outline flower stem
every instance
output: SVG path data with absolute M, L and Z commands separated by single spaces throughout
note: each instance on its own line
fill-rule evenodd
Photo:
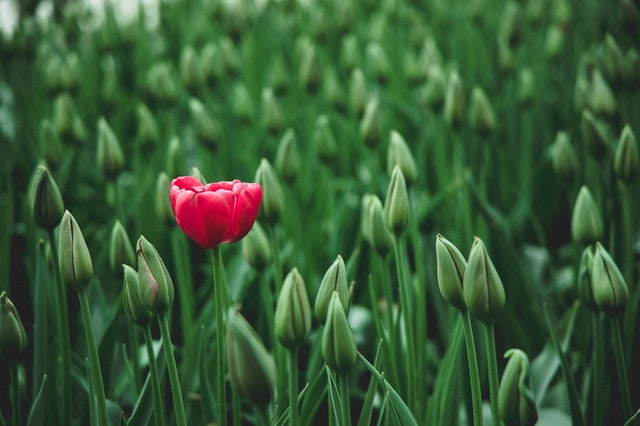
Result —
M 292 426 L 298 426 L 298 403 L 297 398 L 298 390 L 298 353 L 297 349 L 288 350 L 289 358 L 289 424 Z
M 149 326 L 143 327 L 143 331 L 145 343 L 149 364 L 149 368 L 151 379 L 152 390 L 154 409 L 155 426 L 165 426 L 165 420 L 159 376 L 157 365 L 152 342 L 152 338 Z
M 499 382 L 498 375 L 497 358 L 495 344 L 495 333 L 493 324 L 488 324 L 485 329 L 485 336 L 489 379 L 491 412 L 492 416 L 492 425 L 501 425 L 500 420 L 498 404 L 498 396 Z
M 614 352 L 616 362 L 618 378 L 620 390 L 623 418 L 625 421 L 631 417 L 632 410 L 632 406 L 630 397 L 628 380 L 624 358 L 622 341 L 620 327 L 620 321 L 618 317 L 610 319 Z
M 21 426 L 21 415 L 20 390 L 18 369 L 16 365 L 11 364 L 9 365 L 10 371 L 12 391 L 12 417 L 13 425 L 17 426 Z
M 593 379 L 593 425 L 598 426 L 602 425 L 603 402 L 604 400 L 602 394 L 604 378 L 603 360 L 604 358 L 602 350 L 602 332 L 601 321 L 599 313 L 594 313 L 593 318 L 593 359 L 592 363 Z
M 341 414 L 342 420 L 341 424 L 344 426 L 348 426 L 351 425 L 350 400 L 350 396 L 348 374 L 338 374 L 338 379 L 340 391 L 341 403 Z
M 179 303 L 180 321 L 183 339 L 186 347 L 190 340 L 194 330 L 192 317 L 192 313 L 195 312 L 194 305 L 193 290 L 193 281 L 190 266 L 190 254 L 188 242 L 184 234 L 180 229 L 176 227 L 171 234 L 171 245 L 176 268 L 177 280 L 177 292 L 179 296 L 177 299 Z
M 218 425 L 227 425 L 226 406 L 225 363 L 225 351 L 224 332 L 225 328 L 224 324 L 225 302 L 226 298 L 224 292 L 222 278 L 222 261 L 219 246 L 212 248 L 212 255 L 213 275 L 216 310 L 216 360 L 217 368 L 216 385 L 218 409 Z
M 90 311 L 86 289 L 77 292 L 79 298 L 88 351 L 92 377 L 92 382 L 97 401 L 98 420 L 100 426 L 109 426 L 106 404 L 106 398 L 100 364 Z M 62 398 L 72 400 L 68 395 Z
M 269 228 L 269 236 L 272 242 L 275 290 L 275 296 L 279 295 L 283 284 L 282 267 L 279 251 L 279 245 L 278 245 L 276 224 L 272 224 Z M 276 383 L 276 391 L 277 399 L 276 404 L 277 410 L 277 414 L 281 414 L 283 412 L 286 402 L 286 388 L 287 384 L 284 375 L 278 375 Z M 275 355 L 275 359 L 277 371 L 285 371 L 286 367 L 286 356 L 284 352 L 284 348 L 274 342 L 273 346 Z
M 176 422 L 178 426 L 186 426 L 186 417 L 180 382 L 177 367 L 173 350 L 168 322 L 166 314 L 157 316 L 160 327 L 161 337 L 165 355 L 172 393 L 173 402 L 176 418 Z
M 477 358 L 473 333 L 471 320 L 469 312 L 465 310 L 465 311 L 461 313 L 463 320 L 466 346 L 471 388 L 473 413 L 473 424 L 476 426 L 483 426 L 481 388 L 480 384 Z

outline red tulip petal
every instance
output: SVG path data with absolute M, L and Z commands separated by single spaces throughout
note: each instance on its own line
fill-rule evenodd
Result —
M 228 242 L 236 242 L 243 238 L 251 229 L 257 217 L 262 197 L 262 188 L 257 184 L 239 183 L 234 186 L 234 192 L 236 196 L 236 201 L 232 215 L 234 224 L 235 223 L 233 235 L 229 235 Z

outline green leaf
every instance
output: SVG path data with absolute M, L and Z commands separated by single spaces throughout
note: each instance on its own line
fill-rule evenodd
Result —
M 50 285 L 47 278 L 48 276 L 45 259 L 44 244 L 42 240 L 39 240 L 37 245 L 36 264 L 36 276 L 34 300 L 34 330 L 33 351 L 34 355 L 32 375 L 33 379 L 33 388 L 32 393 L 34 400 L 39 393 L 42 392 L 42 385 L 38 386 L 42 377 L 46 376 L 47 371 L 47 356 L 50 352 L 48 348 L 48 334 L 47 329 L 48 301 L 47 292 Z
M 625 422 L 624 426 L 640 426 L 640 410 L 638 410 L 630 419 Z
M 205 328 L 201 324 L 200 329 L 200 333 L 198 345 L 198 352 L 197 365 L 199 366 L 198 371 L 200 386 L 204 401 L 205 401 L 206 409 L 205 415 L 211 419 L 215 419 L 217 415 L 217 404 L 215 398 L 214 398 L 207 366 L 207 358 L 205 352 Z
M 304 425 L 310 425 L 315 417 L 317 411 L 327 391 L 326 372 L 322 369 L 319 370 L 314 379 L 308 386 L 300 408 L 299 417 Z
M 328 366 L 325 366 L 325 370 L 327 375 L 328 387 L 328 399 L 329 411 L 330 423 L 333 422 L 333 424 L 339 425 L 341 417 L 342 405 L 343 401 L 341 399 L 337 384 L 334 376 L 332 372 Z
M 150 424 L 151 417 L 153 410 L 153 399 L 151 381 L 151 376 L 148 374 L 137 401 L 130 416 L 127 420 L 129 426 L 144 426 Z M 159 380 L 162 384 L 166 373 L 165 363 L 163 351 L 160 351 L 156 359 L 159 375 Z
M 35 426 L 44 425 L 45 416 L 45 412 L 47 392 L 47 377 L 45 374 L 42 378 L 42 383 L 36 396 L 33 401 L 27 422 L 27 426 Z
M 372 377 L 366 392 L 365 397 L 361 411 L 360 417 L 358 422 L 358 426 L 366 426 L 372 423 L 371 422 L 373 408 L 373 404 L 377 389 L 376 382 Z M 378 343 L 373 365 L 377 369 L 379 365 L 380 357 L 383 341 L 381 338 Z

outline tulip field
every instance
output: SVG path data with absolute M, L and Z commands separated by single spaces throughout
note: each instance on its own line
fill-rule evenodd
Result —
M 640 3 L 636 0 L 379 0 L 69 0 L 0 0 L 0 426 L 219 425 L 640 426 Z

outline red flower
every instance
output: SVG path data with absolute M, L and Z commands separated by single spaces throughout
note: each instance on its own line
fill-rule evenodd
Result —
M 170 197 L 172 208 L 177 224 L 188 237 L 204 248 L 213 248 L 220 244 L 237 242 L 245 236 L 252 227 L 258 214 L 262 197 L 262 189 L 258 183 L 244 183 L 238 180 L 212 183 L 204 185 L 197 179 L 190 176 L 176 178 L 171 182 L 170 191 Z

